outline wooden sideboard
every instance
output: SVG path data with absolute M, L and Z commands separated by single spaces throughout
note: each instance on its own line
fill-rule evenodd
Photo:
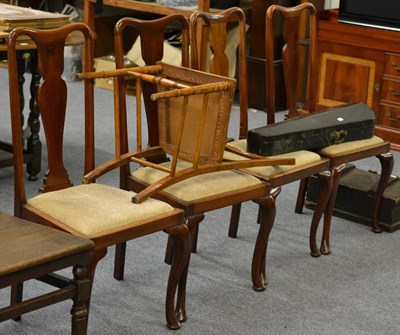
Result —
M 354 25 L 338 22 L 338 10 L 321 11 L 318 22 L 318 41 L 317 46 L 318 80 L 317 109 L 322 109 L 360 101 L 365 103 L 373 109 L 376 115 L 376 134 L 391 142 L 393 150 L 400 150 L 400 46 L 398 42 L 400 38 L 400 32 Z

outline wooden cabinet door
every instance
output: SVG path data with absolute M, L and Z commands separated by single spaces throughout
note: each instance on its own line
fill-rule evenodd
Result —
M 380 92 L 381 92 L 384 63 L 384 52 L 352 46 L 332 43 L 333 42 L 318 41 L 318 67 L 319 71 L 318 78 L 317 109 L 322 109 L 339 106 L 339 105 L 358 102 L 363 102 L 373 109 L 377 113 L 379 109 Z

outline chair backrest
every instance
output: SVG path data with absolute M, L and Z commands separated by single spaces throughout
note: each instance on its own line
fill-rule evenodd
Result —
M 228 76 L 230 66 L 228 57 L 226 52 L 227 42 L 227 32 L 228 26 L 236 25 L 238 29 L 239 40 L 238 45 L 239 50 L 238 57 L 238 74 L 240 101 L 240 121 L 239 138 L 247 138 L 248 123 L 248 102 L 247 79 L 247 61 L 246 38 L 246 21 L 244 12 L 239 7 L 233 7 L 226 10 L 216 13 L 203 12 L 197 11 L 192 14 L 190 18 L 191 44 L 191 66 L 196 69 L 205 71 L 206 70 L 219 75 Z M 210 51 L 210 56 L 208 59 L 208 68 L 205 67 L 204 60 L 205 55 L 198 50 L 204 50 L 207 40 Z M 236 54 L 236 50 L 232 51 Z
M 294 7 L 284 7 L 276 5 L 271 5 L 266 12 L 266 53 L 267 103 L 268 123 L 275 123 L 275 75 L 274 70 L 275 38 L 277 26 L 275 21 L 279 13 L 281 17 L 282 36 L 284 43 L 282 50 L 282 58 L 285 82 L 288 114 L 287 119 L 299 115 L 299 110 L 304 108 L 311 112 L 315 111 L 316 93 L 315 79 L 316 33 L 316 10 L 312 3 L 307 2 Z
M 134 18 L 123 18 L 117 22 L 114 31 L 116 68 L 120 69 L 124 67 L 124 52 L 123 47 L 124 36 L 129 33 L 132 33 L 132 28 L 140 36 L 141 51 L 141 55 L 145 65 L 153 65 L 162 60 L 164 55 L 164 49 L 165 33 L 168 28 L 172 26 L 176 29 L 181 29 L 182 35 L 182 66 L 189 67 L 189 23 L 185 16 L 178 14 L 174 14 L 153 20 L 142 20 Z M 157 103 L 150 99 L 151 94 L 155 93 L 156 89 L 155 85 L 147 82 L 143 82 L 144 101 L 146 112 L 148 131 L 149 136 L 148 141 L 149 146 L 154 146 L 159 144 Z M 118 91 L 121 97 L 118 99 L 121 121 L 120 126 L 123 127 L 126 123 L 126 102 L 125 98 L 126 92 L 126 84 L 124 78 L 116 78 L 115 85 L 119 86 Z M 121 143 L 122 147 L 116 149 L 126 153 L 128 150 L 128 139 L 123 137 L 127 130 L 121 130 Z
M 64 48 L 66 44 L 74 42 L 84 43 L 83 61 L 84 71 L 93 71 L 93 37 L 89 27 L 82 23 L 74 23 L 60 28 L 49 30 L 38 30 L 27 28 L 17 28 L 10 32 L 8 40 L 8 63 L 11 121 L 12 125 L 12 137 L 14 157 L 15 209 L 18 215 L 20 204 L 26 202 L 26 198 L 24 186 L 23 159 L 23 142 L 21 134 L 20 100 L 18 85 L 17 55 L 18 39 L 22 34 L 30 37 L 36 43 L 38 71 L 42 77 L 36 92 L 36 106 L 39 110 L 47 144 L 48 169 L 44 177 L 42 192 L 65 188 L 72 185 L 63 161 L 63 137 L 66 114 L 67 92 L 66 84 L 62 77 L 64 66 Z M 84 80 L 85 100 L 85 173 L 94 169 L 94 143 L 93 80 Z

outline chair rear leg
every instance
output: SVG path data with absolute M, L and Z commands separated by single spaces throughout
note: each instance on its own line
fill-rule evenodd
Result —
M 381 154 L 376 156 L 379 160 L 381 165 L 381 174 L 378 186 L 374 197 L 371 215 L 371 230 L 376 233 L 381 233 L 382 230 L 379 224 L 379 218 L 378 218 L 381 202 L 383 195 L 385 189 L 389 181 L 393 168 L 394 163 L 393 156 L 390 152 L 385 154 Z
M 164 258 L 164 262 L 169 265 L 173 264 L 172 263 L 173 253 L 173 241 L 171 236 L 169 235 L 168 234 L 167 247 L 166 245 L 166 250 Z
M 228 236 L 232 238 L 236 238 L 237 236 L 239 222 L 241 210 L 241 203 L 239 203 L 232 206 L 230 222 L 228 234 Z
M 295 213 L 302 214 L 304 206 L 305 198 L 308 182 L 308 178 L 303 178 L 305 179 L 301 179 L 299 186 L 295 209 Z
M 122 242 L 124 243 L 117 244 L 115 247 L 115 251 L 114 270 L 114 278 L 117 280 L 123 280 L 124 276 L 125 263 L 126 251 L 126 242 Z
M 199 231 L 199 224 L 204 218 L 204 214 L 200 220 L 201 221 L 195 222 L 194 221 L 193 229 L 191 232 L 191 251 L 192 253 L 196 253 L 197 251 L 197 246 Z M 189 222 L 188 224 L 190 225 Z

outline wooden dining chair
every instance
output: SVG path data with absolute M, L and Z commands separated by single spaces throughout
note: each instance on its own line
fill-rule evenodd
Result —
M 8 62 L 13 145 L 14 149 L 14 162 L 15 216 L 67 232 L 71 234 L 92 240 L 95 245 L 89 255 L 88 278 L 93 281 L 97 263 L 106 255 L 108 247 L 149 234 L 164 231 L 173 239 L 176 253 L 171 266 L 167 287 L 165 307 L 168 328 L 177 329 L 180 325 L 175 313 L 175 296 L 189 255 L 190 239 L 189 231 L 184 222 L 184 212 L 158 200 L 149 199 L 139 204 L 133 204 L 131 200 L 134 193 L 96 182 L 77 185 L 72 185 L 64 160 L 64 148 L 69 139 L 64 137 L 64 124 L 72 112 L 66 108 L 67 100 L 67 86 L 62 77 L 64 65 L 64 47 L 70 34 L 81 34 L 84 45 L 83 72 L 93 72 L 93 34 L 84 23 L 74 23 L 64 27 L 52 30 L 37 30 L 26 28 L 17 28 L 10 33 L 8 41 Z M 41 118 L 46 140 L 48 169 L 44 176 L 43 185 L 38 195 L 28 198 L 25 190 L 23 170 L 22 144 L 16 54 L 19 38 L 23 35 L 28 35 L 36 44 L 38 59 L 38 67 L 42 79 L 37 91 L 37 107 L 40 111 Z M 95 166 L 95 157 L 94 88 L 92 79 L 83 79 L 83 88 L 85 99 L 82 116 L 84 152 L 84 170 L 82 175 L 95 170 L 100 172 L 101 168 Z M 14 302 L 21 301 L 22 285 L 13 286 Z M 181 293 L 176 304 L 184 306 Z M 108 173 L 108 169 L 100 174 Z
M 124 62 L 124 42 L 126 37 L 136 33 L 140 39 L 140 44 L 141 57 L 146 65 L 155 65 L 157 61 L 162 61 L 164 57 L 164 51 L 165 35 L 168 28 L 172 26 L 177 30 L 181 30 L 181 56 L 182 66 L 189 66 L 189 28 L 188 19 L 184 16 L 180 14 L 174 14 L 151 20 L 144 20 L 128 17 L 120 19 L 116 24 L 114 29 L 115 39 L 115 54 L 116 68 L 121 69 L 125 67 Z M 159 126 L 157 112 L 157 102 L 150 99 L 151 94 L 156 92 L 155 86 L 143 81 L 141 88 L 145 94 L 143 96 L 147 123 L 148 135 L 147 143 L 149 147 L 155 146 L 159 144 Z M 120 126 L 123 130 L 120 134 L 119 141 L 121 147 L 116 149 L 116 153 L 129 152 L 128 140 L 127 119 L 125 99 L 126 87 L 126 82 L 117 78 L 116 81 L 120 88 L 116 91 L 120 96 L 117 101 L 121 102 L 121 106 L 116 106 L 120 111 Z M 124 276 L 124 272 L 126 247 L 126 242 L 116 245 L 114 278 L 122 280 Z M 125 176 L 130 174 L 130 169 L 128 164 L 125 168 L 121 168 L 121 188 L 126 189 L 125 180 Z M 149 158 L 152 162 L 159 163 L 164 162 L 168 159 L 163 155 Z M 150 39 L 153 43 L 148 43 Z
M 272 96 L 274 92 L 274 80 L 272 56 L 275 48 L 273 35 L 278 29 L 274 23 L 279 14 L 282 19 L 282 35 L 284 42 L 282 53 L 286 91 L 287 96 L 288 118 L 314 112 L 316 107 L 316 95 L 317 91 L 316 80 L 317 74 L 316 70 L 317 26 L 316 11 L 314 5 L 308 2 L 294 7 L 285 7 L 274 5 L 268 8 L 266 15 L 266 50 L 268 89 L 268 96 Z M 381 201 L 385 187 L 389 180 L 393 167 L 393 157 L 390 151 L 390 143 L 376 136 L 366 139 L 335 144 L 315 151 L 322 157 L 329 159 L 329 168 L 332 174 L 333 180 L 332 190 L 324 217 L 324 225 L 321 249 L 322 254 L 327 254 L 331 252 L 329 241 L 331 220 L 339 184 L 340 174 L 348 163 L 362 159 L 375 156 L 379 159 L 381 166 L 381 177 L 374 198 L 371 213 L 372 231 L 378 233 L 382 231 L 379 225 L 378 217 Z M 307 187 L 307 179 L 303 179 L 300 185 L 296 209 L 296 213 L 301 213 L 304 204 L 304 200 Z M 274 116 L 272 112 L 275 104 L 271 98 L 268 103 L 269 122 L 274 122 Z
M 184 16 L 180 14 L 174 14 L 151 20 L 144 20 L 128 17 L 120 19 L 115 26 L 115 53 L 116 69 L 124 68 L 124 37 L 126 38 L 133 34 L 137 34 L 140 39 L 140 45 L 141 57 L 146 65 L 154 65 L 159 61 L 163 60 L 165 51 L 164 49 L 165 37 L 167 30 L 172 27 L 178 32 L 181 32 L 181 66 L 189 67 L 189 28 L 188 19 Z M 151 94 L 155 93 L 155 87 L 151 83 L 143 82 L 143 96 L 149 137 L 148 144 L 150 147 L 159 144 L 157 108 L 157 102 L 150 99 Z M 121 138 L 122 151 L 127 151 L 127 139 Z M 126 88 L 122 88 L 118 93 L 123 94 Z M 125 85 L 125 81 L 121 80 L 118 85 Z M 121 119 L 121 125 L 125 125 L 125 120 Z M 125 113 L 121 112 L 121 117 L 124 117 Z M 118 100 L 124 101 L 123 96 Z M 125 108 L 123 105 L 118 108 Z M 163 160 L 163 156 L 159 159 Z
M 198 225 L 204 218 L 206 212 L 232 205 L 243 201 L 254 200 L 259 204 L 264 215 L 261 223 L 252 263 L 252 276 L 253 286 L 259 290 L 264 290 L 265 266 L 263 255 L 266 248 L 266 237 L 269 227 L 269 210 L 268 205 L 270 197 L 269 185 L 250 175 L 237 171 L 238 167 L 248 164 L 276 164 L 272 160 L 264 161 L 254 157 L 243 162 L 222 163 L 222 156 L 227 134 L 227 117 L 217 122 L 210 122 L 207 117 L 204 121 L 191 123 L 183 143 L 202 147 L 202 141 L 209 141 L 214 138 L 216 127 L 224 132 L 218 139 L 217 160 L 210 161 L 210 171 L 204 174 L 192 176 L 160 191 L 154 197 L 161 199 L 176 207 L 184 210 L 186 222 L 191 232 L 192 239 L 196 239 Z M 158 168 L 148 166 L 132 172 L 128 170 L 122 171 L 121 180 L 121 188 L 133 190 L 139 192 L 164 177 L 168 176 L 168 171 L 162 171 Z M 128 137 L 128 130 L 126 113 L 125 88 L 123 83 L 125 79 L 122 75 L 117 82 L 118 91 L 115 95 L 118 99 L 115 105 L 117 117 L 120 121 L 119 137 L 121 142 L 120 152 L 122 156 L 129 151 L 125 144 Z M 187 73 L 189 81 L 206 81 L 214 82 L 216 77 L 220 81 L 222 77 L 188 69 L 183 67 L 178 72 Z M 121 51 L 125 23 L 117 23 L 115 30 L 116 58 L 122 59 Z M 145 103 L 146 113 L 152 119 L 156 118 L 159 129 L 153 131 L 161 133 L 162 129 L 160 123 L 160 107 L 159 103 L 153 105 L 154 109 Z M 151 40 L 142 38 L 142 54 L 144 61 L 150 65 L 154 60 L 147 56 L 146 50 L 150 48 L 157 49 L 157 45 Z M 218 115 L 220 99 L 210 100 L 206 115 L 211 115 L 213 119 Z M 177 171 L 186 170 L 193 165 L 186 157 L 180 157 L 176 166 Z M 158 88 L 153 83 L 149 90 L 143 90 L 144 101 L 151 100 L 151 94 Z M 169 156 L 170 161 L 155 162 L 165 168 L 171 167 L 176 158 Z M 171 257 L 174 253 L 173 248 L 167 247 L 166 262 L 170 262 Z M 160 144 L 160 136 L 154 140 L 153 134 L 149 134 L 151 145 Z M 197 135 L 199 127 L 207 130 L 201 141 Z M 229 107 L 232 103 L 234 88 L 230 87 Z M 283 161 L 289 164 L 294 163 L 290 157 L 286 157 Z M 202 103 L 198 103 L 193 112 L 197 114 Z M 180 313 L 180 320 L 186 320 L 186 314 Z M 121 69 L 122 62 L 117 60 L 117 68 Z M 140 23 L 139 31 L 143 30 L 144 24 Z M 135 25 L 134 20 L 130 20 L 129 25 Z M 119 262 L 123 264 L 123 252 Z M 146 28 L 151 29 L 150 20 Z M 158 48 L 162 48 L 162 44 L 158 42 Z M 233 80 L 224 77 L 228 82 Z
M 190 19 L 191 32 L 197 31 L 199 25 L 205 26 L 207 31 L 210 51 L 209 70 L 213 72 L 226 75 L 229 67 L 228 59 L 225 53 L 227 28 L 228 24 L 237 23 L 239 33 L 238 58 L 239 102 L 240 124 L 238 140 L 227 143 L 224 159 L 238 159 L 238 155 L 246 152 L 247 145 L 248 115 L 247 65 L 246 60 L 246 26 L 244 12 L 239 8 L 232 8 L 213 14 L 202 12 L 194 12 Z M 244 170 L 269 184 L 276 189 L 274 200 L 279 193 L 279 187 L 292 182 L 297 181 L 305 177 L 320 173 L 320 177 L 323 182 L 324 189 L 319 200 L 312 220 L 309 243 L 312 255 L 316 257 L 320 255 L 316 242 L 316 235 L 319 222 L 324 211 L 331 185 L 329 174 L 324 173 L 328 168 L 328 160 L 322 158 L 317 154 L 307 151 L 299 151 L 271 157 L 271 158 L 294 157 L 297 162 L 293 165 L 278 165 Z M 233 206 L 229 231 L 229 237 L 237 237 L 241 203 Z M 194 52 L 192 52 L 192 65 L 200 69 L 201 65 L 197 51 L 198 40 L 196 35 L 192 34 L 191 39 Z M 275 218 L 275 203 L 271 203 L 270 213 Z M 273 220 L 270 224 L 272 228 Z

